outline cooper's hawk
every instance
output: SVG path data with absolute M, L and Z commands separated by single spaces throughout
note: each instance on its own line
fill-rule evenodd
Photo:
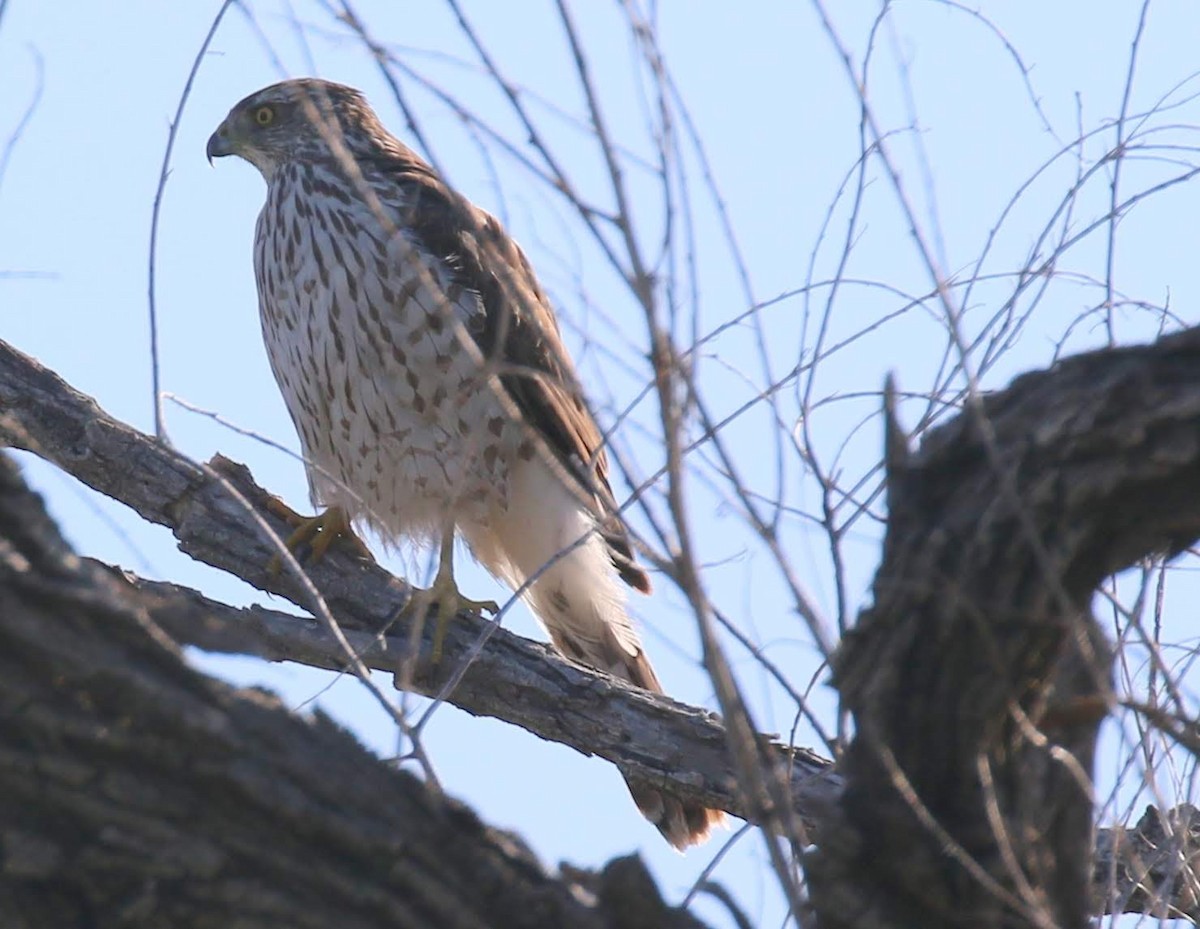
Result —
M 385 130 L 358 90 L 305 78 L 269 86 L 238 103 L 207 143 L 207 156 L 239 155 L 255 166 L 268 184 L 267 199 L 256 226 L 254 257 L 262 328 L 272 368 L 301 439 L 313 502 L 330 508 L 318 520 L 324 541 L 350 518 L 366 522 L 385 538 L 437 543 L 442 558 L 432 593 L 441 605 L 481 607 L 459 595 L 453 579 L 451 559 L 456 528 L 481 564 L 516 589 L 528 583 L 523 596 L 563 654 L 655 692 L 663 691 L 626 612 L 622 582 L 647 593 L 650 581 L 635 561 L 609 486 L 602 435 L 583 402 L 574 368 L 560 338 L 553 311 L 521 250 L 494 218 L 451 190 L 426 162 Z M 702 841 L 722 815 L 632 779 L 628 783 L 639 808 L 677 849 Z

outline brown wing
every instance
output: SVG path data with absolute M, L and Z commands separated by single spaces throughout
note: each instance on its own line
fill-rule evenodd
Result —
M 387 153 L 385 171 L 409 190 L 404 224 L 432 255 L 449 263 L 454 282 L 480 295 L 485 313 L 468 327 L 483 356 L 499 363 L 501 383 L 529 426 L 535 430 L 592 504 L 614 563 L 622 579 L 639 591 L 650 592 L 649 578 L 636 563 L 608 481 L 608 464 L 599 428 L 584 401 L 575 370 L 563 344 L 552 309 L 524 253 L 496 219 L 448 188 L 429 165 L 397 141 L 395 150 Z

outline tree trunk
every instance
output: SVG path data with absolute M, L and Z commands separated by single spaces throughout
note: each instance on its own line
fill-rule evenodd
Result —
M 910 455 L 889 410 L 888 465 L 889 522 L 883 562 L 874 584 L 875 602 L 840 648 L 834 678 L 857 729 L 841 768 L 847 786 L 820 848 L 808 856 L 807 868 L 820 929 L 857 926 L 1085 927 L 1096 908 L 1092 893 L 1092 764 L 1097 730 L 1110 705 L 1110 651 L 1088 608 L 1100 580 L 1152 553 L 1176 554 L 1200 535 L 1200 331 L 1189 331 L 1148 346 L 1087 354 L 1019 379 L 927 437 L 918 454 Z

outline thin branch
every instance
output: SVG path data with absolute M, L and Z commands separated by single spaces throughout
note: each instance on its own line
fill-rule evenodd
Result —
M 160 363 L 158 341 L 158 323 L 156 299 L 156 271 L 157 241 L 161 204 L 170 169 L 171 158 L 179 125 L 195 77 L 220 24 L 228 10 L 237 0 L 223 0 L 222 5 L 215 16 L 191 66 L 173 118 L 170 124 L 152 209 L 148 261 L 148 313 L 151 359 L 152 393 L 155 434 L 162 441 L 168 441 L 163 413 L 160 378 Z

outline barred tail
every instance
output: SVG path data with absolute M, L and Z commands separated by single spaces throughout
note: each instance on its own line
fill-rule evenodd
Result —
M 508 509 L 493 513 L 488 525 L 460 527 L 477 559 L 515 589 L 540 570 L 541 575 L 524 597 L 560 652 L 571 659 L 609 673 L 657 694 L 664 692 L 626 612 L 622 566 L 614 561 L 609 534 L 597 528 L 596 519 L 547 467 L 535 458 L 510 474 Z M 724 813 L 679 799 L 642 780 L 628 776 L 627 783 L 638 808 L 679 851 L 705 840 L 713 826 L 724 823 Z

